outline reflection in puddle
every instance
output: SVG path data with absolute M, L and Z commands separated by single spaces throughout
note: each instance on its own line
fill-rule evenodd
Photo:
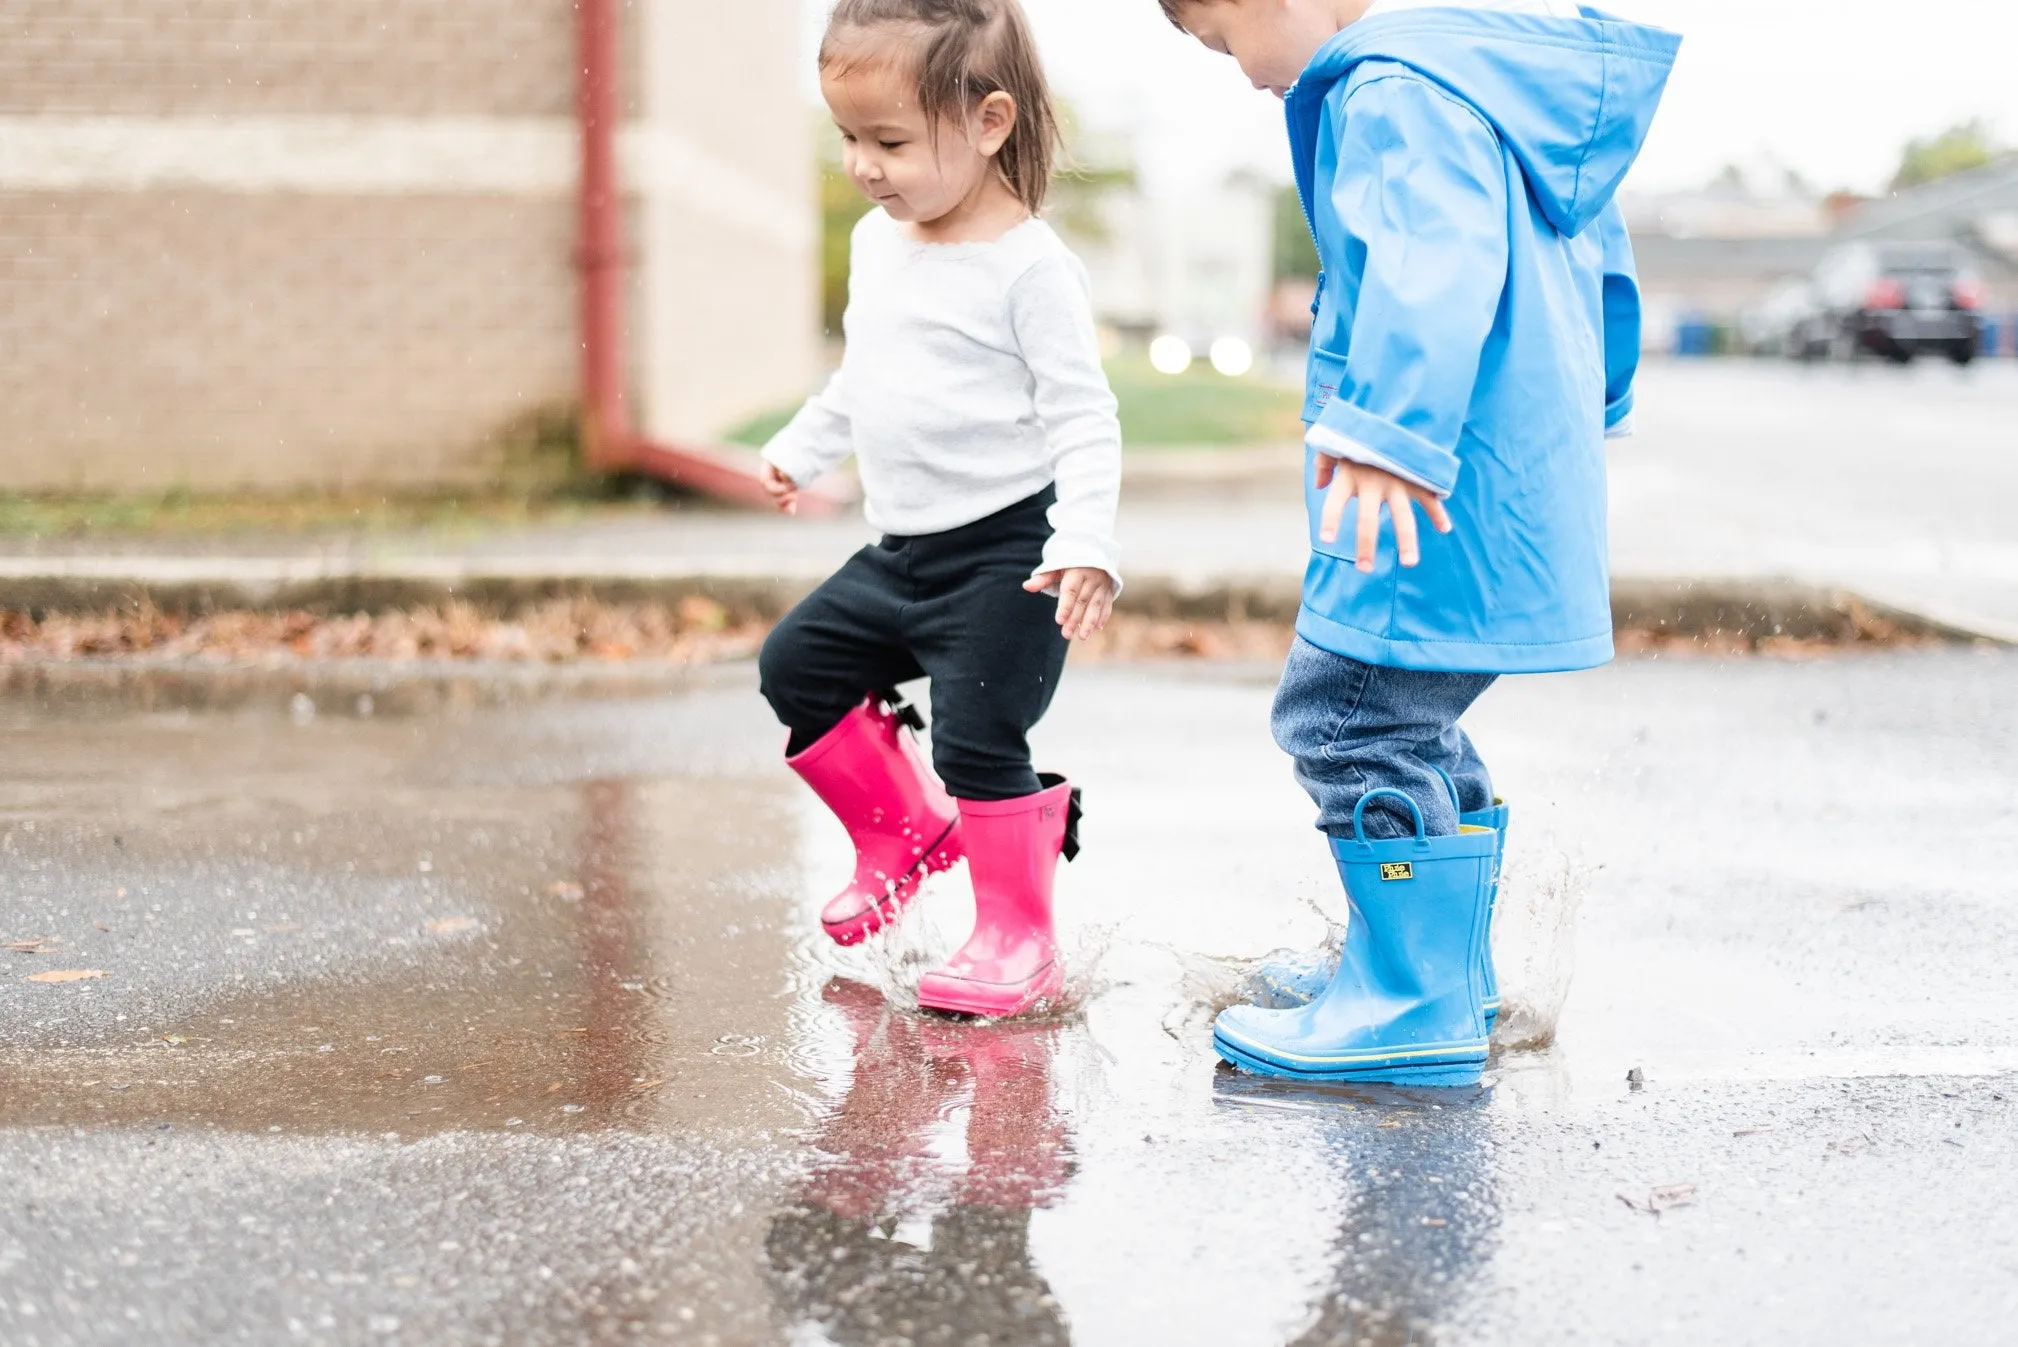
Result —
M 1304 1116 L 1342 1179 L 1344 1195 L 1331 1245 L 1332 1277 L 1310 1309 L 1308 1322 L 1290 1339 L 1294 1347 L 1348 1343 L 1379 1347 L 1411 1347 L 1445 1340 L 1452 1312 L 1491 1256 L 1497 1243 L 1499 1205 L 1490 1166 L 1489 1091 L 1410 1089 L 1390 1086 L 1326 1087 L 1256 1078 L 1220 1069 L 1213 1088 L 1220 1107 L 1290 1111 Z
M 1052 1070 L 1060 1027 L 1054 1024 L 983 1024 L 921 1017 L 891 1009 L 879 990 L 837 977 L 823 989 L 822 1000 L 842 1018 L 853 1041 L 853 1080 L 813 1142 L 818 1158 L 797 1199 L 774 1218 L 765 1246 L 774 1296 L 790 1323 L 814 1325 L 835 1343 L 975 1341 L 1060 1344 L 1071 1340 L 1059 1302 L 1033 1263 L 1030 1247 L 1031 1212 L 1057 1200 L 1072 1169 L 1068 1128 L 1052 1099 Z
M 8 980 L 0 1007 L 21 1033 L 0 1033 L 0 1125 L 160 1126 L 416 1137 L 457 1130 L 555 1132 L 699 1125 L 762 1130 L 803 1120 L 796 1098 L 774 1088 L 792 1074 L 778 1053 L 789 1003 L 774 984 L 791 946 L 788 893 L 751 865 L 750 837 L 781 827 L 781 793 L 772 783 L 720 777 L 575 778 L 554 753 L 517 780 L 509 734 L 476 751 L 469 725 L 357 723 L 302 726 L 250 716 L 231 726 L 143 717 L 24 729 L 64 743 L 10 783 L 11 803 L 43 817 L 8 834 L 13 874 L 49 874 L 34 920 L 92 948 L 92 964 L 110 972 L 85 995 Z

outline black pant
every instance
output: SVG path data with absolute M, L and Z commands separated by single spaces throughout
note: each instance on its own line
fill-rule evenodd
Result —
M 1031 763 L 1026 734 L 1047 710 L 1062 673 L 1068 645 L 1055 619 L 1057 600 L 1021 588 L 1038 565 L 1051 531 L 1046 515 L 1056 490 L 1050 488 L 989 517 L 947 532 L 913 537 L 888 536 L 861 551 L 779 622 L 760 654 L 761 691 L 792 735 L 789 752 L 801 753 L 868 696 L 922 676 L 931 678 L 933 763 L 954 797 L 993 802 L 1034 794 L 1041 788 Z

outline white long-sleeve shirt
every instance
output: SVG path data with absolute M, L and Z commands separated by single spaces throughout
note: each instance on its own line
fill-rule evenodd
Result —
M 931 244 L 916 242 L 879 209 L 864 217 L 854 231 L 844 359 L 832 379 L 764 449 L 764 458 L 801 486 L 857 456 L 868 522 L 885 533 L 908 536 L 943 532 L 987 517 L 1056 483 L 1057 501 L 1048 514 L 1053 531 L 1040 570 L 1093 566 L 1119 580 L 1119 547 L 1113 535 L 1121 472 L 1121 440 L 1114 399 L 1103 372 L 1086 271 L 1049 226 L 1033 217 L 991 243 Z

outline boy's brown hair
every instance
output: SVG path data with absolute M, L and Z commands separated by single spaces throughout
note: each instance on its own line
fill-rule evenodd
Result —
M 945 119 L 962 119 L 988 95 L 1002 91 L 1014 100 L 1018 116 L 1009 138 L 995 157 L 997 169 L 1024 206 L 1035 214 L 1047 197 L 1060 146 L 1059 121 L 1033 35 L 1018 0 L 839 0 L 831 15 L 818 59 L 822 70 L 847 62 L 845 37 L 893 29 L 909 39 L 922 112 L 934 128 Z

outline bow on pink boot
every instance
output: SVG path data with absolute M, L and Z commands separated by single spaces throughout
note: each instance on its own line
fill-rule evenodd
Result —
M 855 945 L 894 920 L 927 875 L 951 868 L 962 856 L 960 819 L 953 801 L 923 761 L 904 727 L 917 724 L 911 708 L 873 696 L 805 751 L 786 760 L 845 826 L 858 854 L 854 879 L 823 909 L 821 921 L 828 935 L 841 946 Z
M 941 968 L 923 977 L 918 990 L 919 1004 L 925 1008 L 995 1018 L 1014 1016 L 1063 991 L 1063 973 L 1057 954 L 1053 914 L 1054 883 L 1059 858 L 1077 855 L 1078 793 L 1059 776 L 1042 775 L 1045 789 L 1034 795 L 1001 802 L 958 801 L 962 830 L 976 901 L 976 928 L 966 944 Z

